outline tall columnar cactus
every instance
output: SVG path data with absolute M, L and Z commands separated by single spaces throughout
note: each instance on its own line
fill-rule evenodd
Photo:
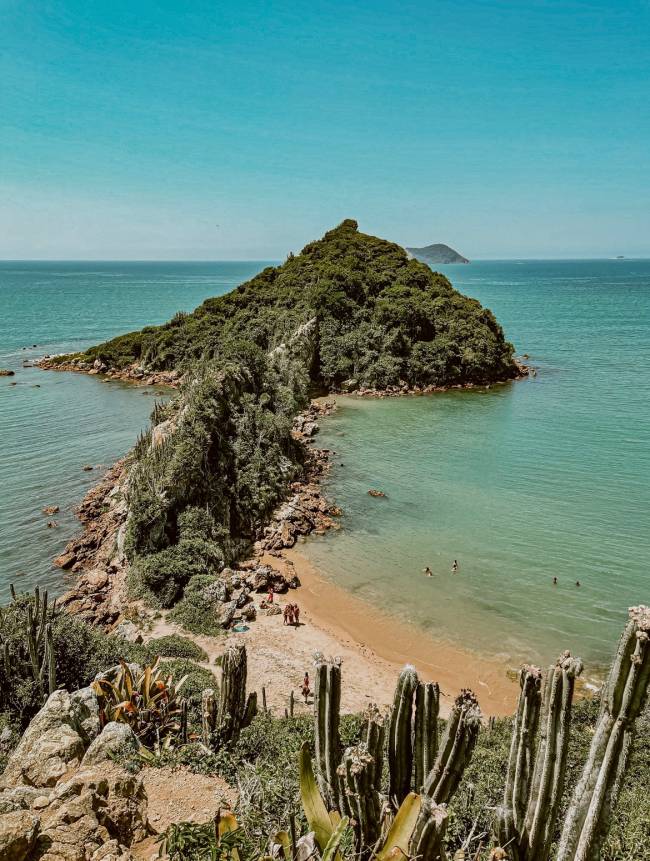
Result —
M 435 762 L 424 783 L 423 793 L 437 804 L 445 804 L 451 799 L 461 780 L 465 769 L 471 758 L 479 733 L 481 722 L 481 712 L 476 698 L 472 691 L 465 689 L 456 698 L 447 722 L 445 733 Z
M 7 633 L 3 638 L 3 616 L 0 610 L 0 638 L 4 675 L 7 681 L 13 678 L 18 682 L 30 674 L 37 687 L 39 695 L 43 702 L 57 688 L 56 675 L 56 659 L 53 636 L 52 623 L 56 613 L 56 599 L 50 607 L 48 603 L 48 594 L 45 590 L 42 595 L 38 587 L 35 588 L 33 599 L 18 595 L 11 584 L 12 606 L 6 612 L 16 611 L 24 618 L 25 644 L 17 655 L 7 639 L 12 635 Z M 0 692 L 0 703 L 4 700 Z
M 388 744 L 388 754 L 390 781 L 389 794 L 391 802 L 398 807 L 410 791 L 413 766 L 412 722 L 413 718 L 413 701 L 419 682 L 415 668 L 409 665 L 404 668 L 399 676 L 395 692 L 389 727 Z
M 524 668 L 520 678 L 521 690 L 517 714 L 514 725 L 503 805 L 497 812 L 497 828 L 500 841 L 508 846 L 511 856 L 519 861 L 547 861 L 560 802 L 564 788 L 573 696 L 576 677 L 582 672 L 582 662 L 566 652 L 545 672 L 541 702 L 541 716 L 537 718 L 536 713 L 540 708 L 538 674 L 534 668 Z M 539 739 L 532 775 L 529 770 L 532 742 L 530 735 L 538 721 L 540 726 Z
M 244 644 L 231 645 L 226 649 L 222 658 L 222 675 L 220 691 L 209 688 L 202 692 L 202 735 L 204 743 L 209 746 L 215 744 L 217 747 L 237 742 L 242 729 L 248 726 L 257 713 L 257 694 L 253 692 L 246 696 L 247 667 L 247 654 Z
M 381 787 L 383 771 L 386 730 L 386 717 L 380 713 L 376 706 L 371 706 L 368 711 L 366 720 L 362 736 L 362 740 L 365 744 L 369 754 L 372 756 L 374 764 L 373 785 L 378 791 Z
M 417 687 L 415 695 L 414 746 L 415 786 L 416 791 L 420 791 L 423 786 L 427 776 L 433 767 L 437 752 L 439 701 L 439 687 L 437 683 L 420 683 Z
M 338 807 L 338 780 L 337 769 L 340 762 L 341 748 L 339 732 L 341 685 L 341 671 L 340 660 L 327 660 L 319 652 L 316 656 L 315 668 L 314 700 L 316 772 L 320 790 L 329 806 L 333 808 Z
M 444 850 L 444 839 L 447 825 L 448 813 L 445 805 L 437 805 L 428 797 L 422 795 L 420 811 L 411 840 L 409 850 L 410 857 L 416 858 L 420 861 L 445 861 L 446 857 Z
M 517 710 L 514 718 L 504 794 L 503 804 L 497 811 L 497 831 L 502 842 L 509 843 L 516 841 L 523 829 L 528 800 L 533 763 L 534 746 L 539 722 L 541 703 L 541 670 L 533 666 L 524 666 L 519 673 L 520 692 Z
M 581 778 L 576 787 L 564 824 L 559 844 L 557 861 L 598 861 L 601 847 L 610 825 L 612 811 L 628 762 L 628 756 L 635 733 L 635 722 L 644 704 L 650 682 L 650 607 L 640 606 L 629 609 L 629 621 L 622 635 L 610 674 L 602 693 L 601 708 L 589 753 Z
M 364 744 L 346 749 L 338 769 L 340 812 L 350 818 L 354 825 L 358 850 L 363 851 L 373 847 L 380 836 L 382 801 L 375 784 L 375 761 Z

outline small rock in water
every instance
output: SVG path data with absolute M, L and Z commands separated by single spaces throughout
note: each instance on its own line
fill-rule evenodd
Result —
M 42 513 L 48 515 L 52 515 L 58 513 L 60 509 L 58 505 L 49 505 L 51 506 L 47 506 L 42 509 Z
M 386 495 L 383 491 L 374 489 L 370 489 L 369 491 L 368 489 L 368 494 L 373 497 L 384 498 L 386 497 Z
M 56 528 L 58 527 L 58 523 L 55 521 L 48 521 L 47 526 L 49 528 Z
M 8 369 L 0 369 L 0 377 L 10 377 L 15 375 L 15 371 Z
M 91 471 L 93 470 L 93 466 L 89 465 L 84 465 L 83 467 L 83 471 Z

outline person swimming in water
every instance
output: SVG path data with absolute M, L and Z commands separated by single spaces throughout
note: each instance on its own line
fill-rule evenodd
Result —
M 558 581 L 557 576 L 554 576 L 553 579 L 553 585 L 557 585 Z
M 452 573 L 457 573 L 457 572 L 459 569 L 458 561 L 456 560 L 454 560 L 452 567 Z
M 431 577 L 432 575 L 433 577 L 432 572 L 429 566 L 426 566 L 424 570 L 423 568 L 423 573 L 427 576 Z
M 575 587 L 580 587 L 581 585 L 580 581 L 578 580 L 575 585 L 577 586 Z

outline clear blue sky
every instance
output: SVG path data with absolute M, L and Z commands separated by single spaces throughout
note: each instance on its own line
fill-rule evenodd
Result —
M 370 2 L 175 0 L 0 0 L 0 258 L 274 259 L 300 247 L 346 217 L 355 217 L 363 229 L 411 246 L 444 241 L 471 257 L 650 255 L 650 1 L 585 2 L 466 0 L 457 2 L 377 0 Z

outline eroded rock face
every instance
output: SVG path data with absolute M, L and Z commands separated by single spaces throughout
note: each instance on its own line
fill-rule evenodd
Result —
M 8 762 L 6 769 L 0 781 L 0 786 L 14 786 L 20 784 L 36 787 L 54 786 L 70 767 L 78 766 L 85 752 L 84 742 L 78 730 L 77 719 L 71 702 L 71 698 L 67 691 L 59 690 L 51 694 L 41 711 L 34 717 Z
M 130 751 L 135 754 L 138 750 L 138 741 L 131 728 L 126 724 L 115 722 L 109 722 L 91 744 L 85 754 L 81 764 L 83 769 L 111 759 L 113 755 L 123 751 Z
M 33 858 L 43 861 L 127 861 L 132 857 L 128 847 L 144 838 L 147 832 L 147 798 L 141 778 L 128 772 L 111 760 L 112 754 L 127 747 L 137 751 L 137 741 L 131 729 L 125 724 L 109 723 L 100 733 L 98 703 L 91 687 L 70 694 L 65 691 L 55 691 L 32 721 L 10 759 L 0 784 L 0 860 L 5 861 L 26 861 Z
M 24 861 L 28 859 L 35 842 L 39 827 L 39 819 L 26 810 L 19 809 L 0 815 L 0 858 L 4 861 Z

